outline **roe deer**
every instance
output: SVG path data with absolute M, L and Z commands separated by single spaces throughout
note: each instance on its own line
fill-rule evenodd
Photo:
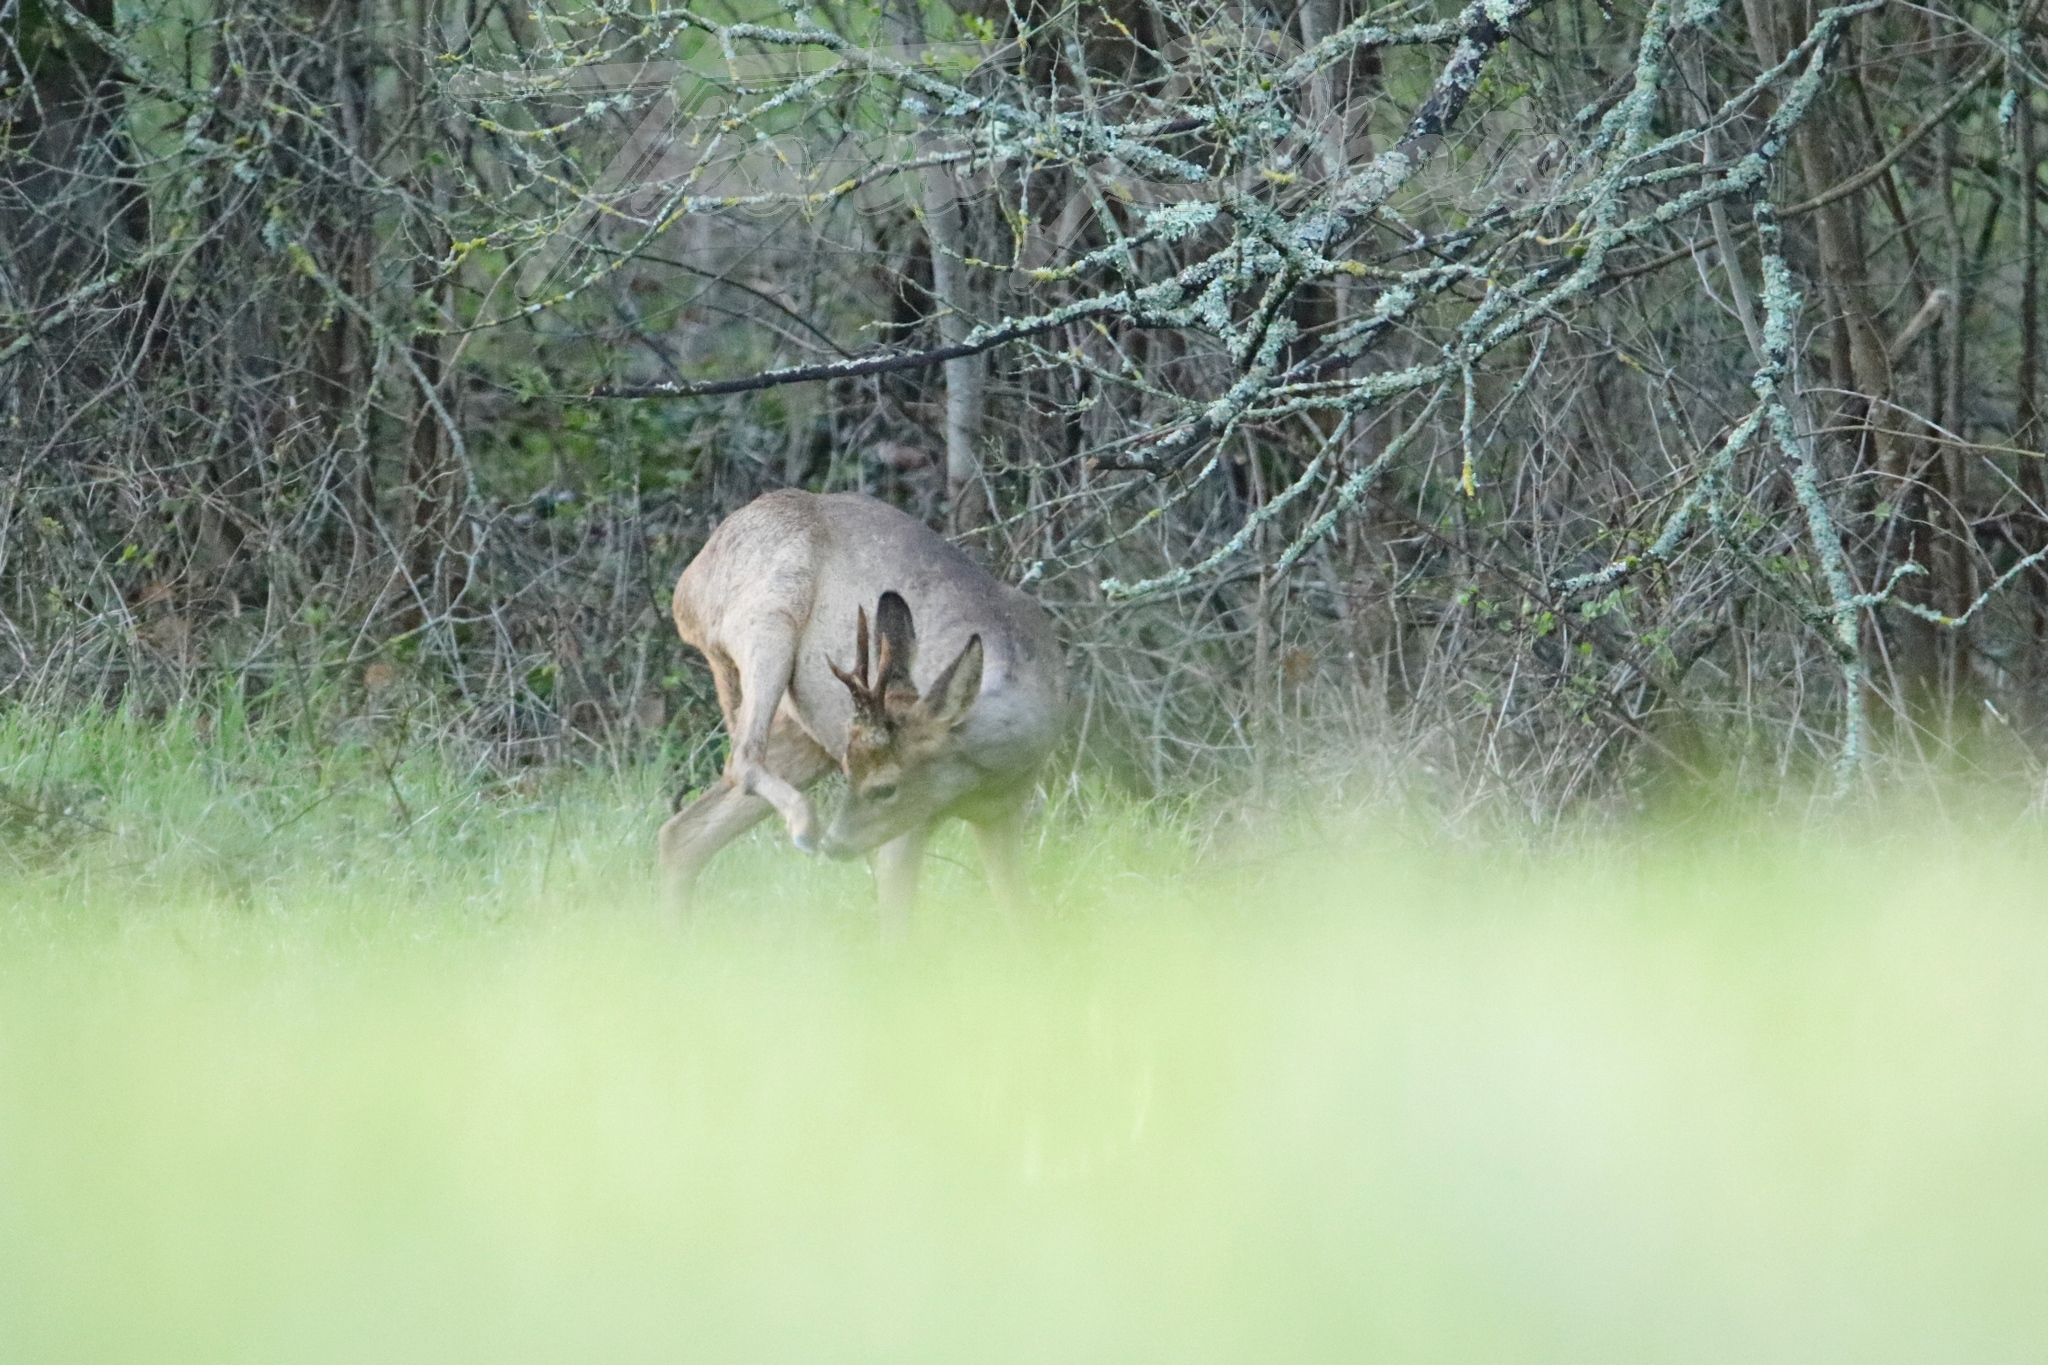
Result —
M 899 934 L 906 926 L 926 839 L 936 823 L 957 816 L 972 824 L 995 897 L 1007 912 L 1017 901 L 1021 818 L 1039 766 L 1058 736 L 1063 716 L 1063 665 L 1050 621 L 1038 604 L 994 578 L 922 523 L 867 496 L 782 490 L 765 494 L 722 521 L 678 580 L 672 608 L 679 635 L 708 659 L 732 749 L 721 779 L 662 826 L 658 860 L 673 898 L 686 902 L 697 874 L 720 848 L 774 809 L 800 849 L 843 858 L 876 850 L 875 871 L 886 931 Z M 849 780 L 846 802 L 825 830 L 804 790 L 836 765 Z

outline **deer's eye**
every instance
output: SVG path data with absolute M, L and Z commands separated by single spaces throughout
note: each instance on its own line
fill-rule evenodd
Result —
M 891 800 L 896 796 L 898 789 L 895 784 L 884 784 L 870 788 L 867 794 L 870 799 L 885 802 Z

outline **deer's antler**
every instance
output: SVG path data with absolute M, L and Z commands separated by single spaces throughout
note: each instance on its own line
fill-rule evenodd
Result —
M 889 642 L 885 639 L 881 641 L 879 665 L 872 676 L 869 667 L 869 625 L 868 616 L 864 607 L 858 610 L 856 634 L 856 653 L 853 671 L 849 672 L 827 661 L 832 672 L 847 688 L 852 696 L 857 714 L 863 719 L 875 724 L 886 723 L 885 681 L 870 682 L 871 676 L 883 681 L 889 677 Z
M 881 727 L 889 724 L 892 714 L 899 718 L 920 701 L 910 673 L 918 651 L 915 628 L 909 607 L 900 594 L 892 590 L 881 594 L 875 619 L 874 671 L 869 670 L 870 622 L 865 608 L 858 609 L 855 666 L 851 673 L 827 663 L 853 696 L 857 714 L 864 720 Z

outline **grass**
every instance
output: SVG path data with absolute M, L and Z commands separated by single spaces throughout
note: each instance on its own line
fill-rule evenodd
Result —
M 1044 832 L 1041 916 L 1014 936 L 996 929 L 967 869 L 937 861 L 932 900 L 908 949 L 879 946 L 860 869 L 805 861 L 765 832 L 713 865 L 710 904 L 687 926 L 664 921 L 648 896 L 647 845 L 664 806 L 656 773 L 634 767 L 495 777 L 372 731 L 317 749 L 217 721 L 101 719 L 56 730 L 19 715 L 0 723 L 0 776 L 11 812 L 0 936 L 0 1355 L 9 1361 L 1886 1361 L 2039 1360 L 2048 1318 L 2048 845 L 2010 820 L 1883 821 L 1821 839 L 1725 815 L 1590 838 L 1548 855 L 1413 839 L 1277 836 L 1197 856 L 1180 826 L 1086 793 L 1065 799 Z

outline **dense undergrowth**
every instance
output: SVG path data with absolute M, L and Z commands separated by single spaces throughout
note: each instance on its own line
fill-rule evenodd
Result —
M 1085 779 L 1056 785 L 1038 830 L 1039 913 L 1011 932 L 993 918 L 964 838 L 940 844 L 916 935 L 897 950 L 878 942 L 863 868 L 804 860 L 766 828 L 712 865 L 702 914 L 679 925 L 652 900 L 648 842 L 667 805 L 665 764 L 494 770 L 483 755 L 368 725 L 311 738 L 263 733 L 223 712 L 0 723 L 6 833 L 0 892 L 0 1352 L 13 1361 L 1107 1360 L 1886 1361 L 2033 1359 L 2048 1324 L 2048 853 L 2031 818 L 1967 801 L 1811 823 L 1671 801 L 1635 822 L 1519 839 L 1440 829 L 1425 812 L 1249 818 L 1121 804 Z

